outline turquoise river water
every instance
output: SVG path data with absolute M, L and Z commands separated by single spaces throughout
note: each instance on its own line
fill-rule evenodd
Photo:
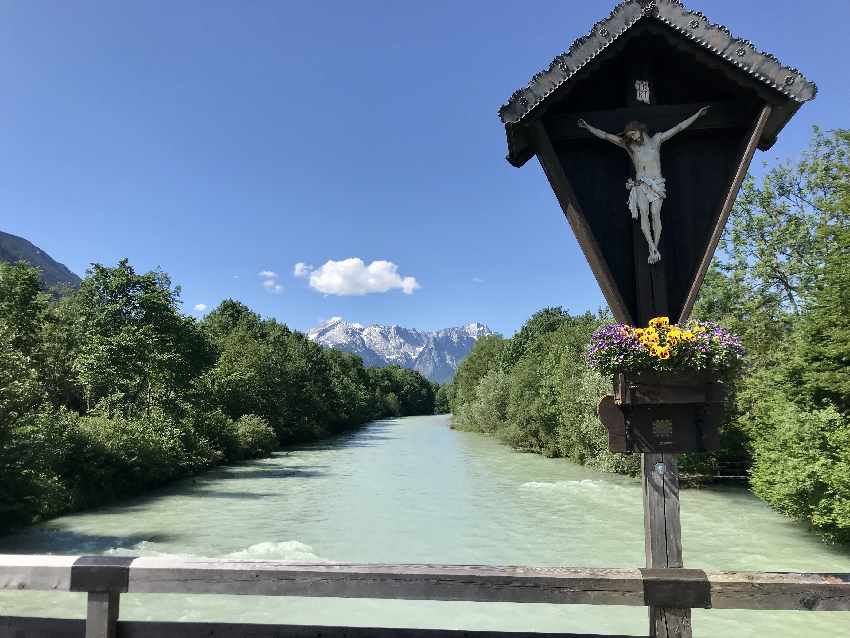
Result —
M 0 540 L 0 553 L 86 553 L 399 563 L 437 563 L 560 566 L 643 566 L 642 496 L 637 480 L 595 472 L 568 462 L 514 452 L 489 438 L 451 430 L 446 416 L 382 420 L 341 438 L 276 454 L 273 458 L 218 469 L 142 498 L 85 513 L 62 517 Z M 644 608 L 255 597 L 237 596 L 123 595 L 121 619 L 269 622 L 312 624 L 645 634 L 647 621 Z M 825 545 L 803 527 L 783 518 L 741 488 L 685 489 L 681 498 L 685 566 L 710 569 L 850 572 L 850 553 Z M 694 636 L 850 637 L 850 613 L 768 612 L 695 610 Z M 84 617 L 83 594 L 0 591 L 0 615 Z

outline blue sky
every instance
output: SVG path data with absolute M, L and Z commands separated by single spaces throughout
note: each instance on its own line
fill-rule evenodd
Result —
M 537 163 L 516 170 L 506 163 L 504 133 L 495 111 L 507 97 L 612 8 L 613 2 L 245 2 L 80 2 L 6 2 L 0 10 L 0 229 L 26 237 L 81 275 L 91 261 L 112 264 L 126 255 L 140 271 L 161 267 L 181 286 L 186 311 L 231 297 L 301 330 L 335 314 L 360 323 L 394 323 L 427 329 L 480 321 L 511 335 L 534 310 L 560 304 L 573 311 L 598 308 L 604 301 Z M 687 3 L 803 72 L 819 84 L 820 96 L 802 109 L 772 150 L 755 161 L 791 157 L 805 146 L 811 126 L 847 127 L 850 98 L 848 78 L 850 2 L 841 0 L 804 3 L 793 0 L 692 0 Z M 332 294 L 357 291 L 358 262 L 324 265 L 350 258 L 392 262 L 371 267 L 387 291 L 360 296 Z M 300 279 L 292 275 L 296 263 L 304 263 Z

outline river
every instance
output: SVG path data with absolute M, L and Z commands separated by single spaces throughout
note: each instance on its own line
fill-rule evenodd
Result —
M 59 518 L 0 540 L 0 553 L 91 553 L 399 563 L 444 563 L 554 566 L 643 566 L 642 496 L 637 480 L 595 472 L 565 461 L 515 452 L 485 436 L 452 431 L 445 416 L 381 420 L 343 437 L 278 453 L 272 458 L 219 469 L 123 504 Z M 220 596 L 124 595 L 121 602 L 122 619 L 193 620 L 617 633 L 646 634 L 646 612 L 644 608 Z M 706 569 L 850 572 L 850 553 L 823 544 L 805 528 L 780 516 L 741 488 L 685 489 L 681 498 L 685 566 Z M 850 635 L 850 613 L 766 612 L 695 610 L 695 636 L 833 637 Z M 0 615 L 84 617 L 84 595 L 64 593 L 0 592 Z

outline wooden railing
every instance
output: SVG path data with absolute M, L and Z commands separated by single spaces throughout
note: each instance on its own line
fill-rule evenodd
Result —
M 556 634 L 527 634 L 502 632 L 253 625 L 218 623 L 119 622 L 119 602 L 121 593 L 222 594 L 456 601 L 645 606 L 682 609 L 699 608 L 826 611 L 850 611 L 850 574 L 751 572 L 707 572 L 689 569 L 550 568 L 473 566 L 294 563 L 281 561 L 260 561 L 94 556 L 0 555 L 0 589 L 81 592 L 88 592 L 87 620 L 0 618 L 0 637 L 43 636 L 47 638 L 186 637 L 222 638 L 239 636 L 264 637 L 387 637 L 416 638 L 454 636 L 552 636 Z

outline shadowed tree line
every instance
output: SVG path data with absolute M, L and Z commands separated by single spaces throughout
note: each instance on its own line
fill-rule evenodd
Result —
M 794 161 L 767 167 L 760 180 L 750 176 L 739 194 L 717 257 L 709 273 L 694 313 L 697 318 L 716 321 L 741 335 L 748 350 L 748 367 L 737 383 L 723 435 L 723 450 L 711 455 L 684 455 L 682 471 L 710 475 L 731 461 L 747 470 L 752 491 L 784 514 L 808 523 L 828 540 L 850 543 L 850 130 L 826 132 L 815 130 L 808 150 Z M 604 470 L 635 473 L 639 458 L 608 454 L 605 431 L 594 414 L 599 397 L 611 390 L 610 382 L 586 367 L 583 356 L 593 330 L 612 319 L 608 314 L 572 316 L 558 308 L 547 308 L 535 314 L 513 338 L 488 337 L 480 340 L 459 369 L 453 384 L 439 388 L 435 402 L 439 411 L 452 411 L 454 427 L 491 434 L 517 448 L 565 458 Z
M 239 302 L 228 299 L 200 322 L 179 312 L 179 291 L 164 272 L 137 273 L 125 259 L 114 268 L 93 264 L 78 290 L 56 294 L 43 291 L 39 271 L 25 264 L 0 264 L 0 531 L 63 513 L 129 496 L 220 464 L 268 455 L 279 446 L 327 437 L 376 418 L 433 413 L 435 386 L 416 372 L 396 367 L 366 369 L 358 356 L 323 348 L 273 319 L 264 319 Z

